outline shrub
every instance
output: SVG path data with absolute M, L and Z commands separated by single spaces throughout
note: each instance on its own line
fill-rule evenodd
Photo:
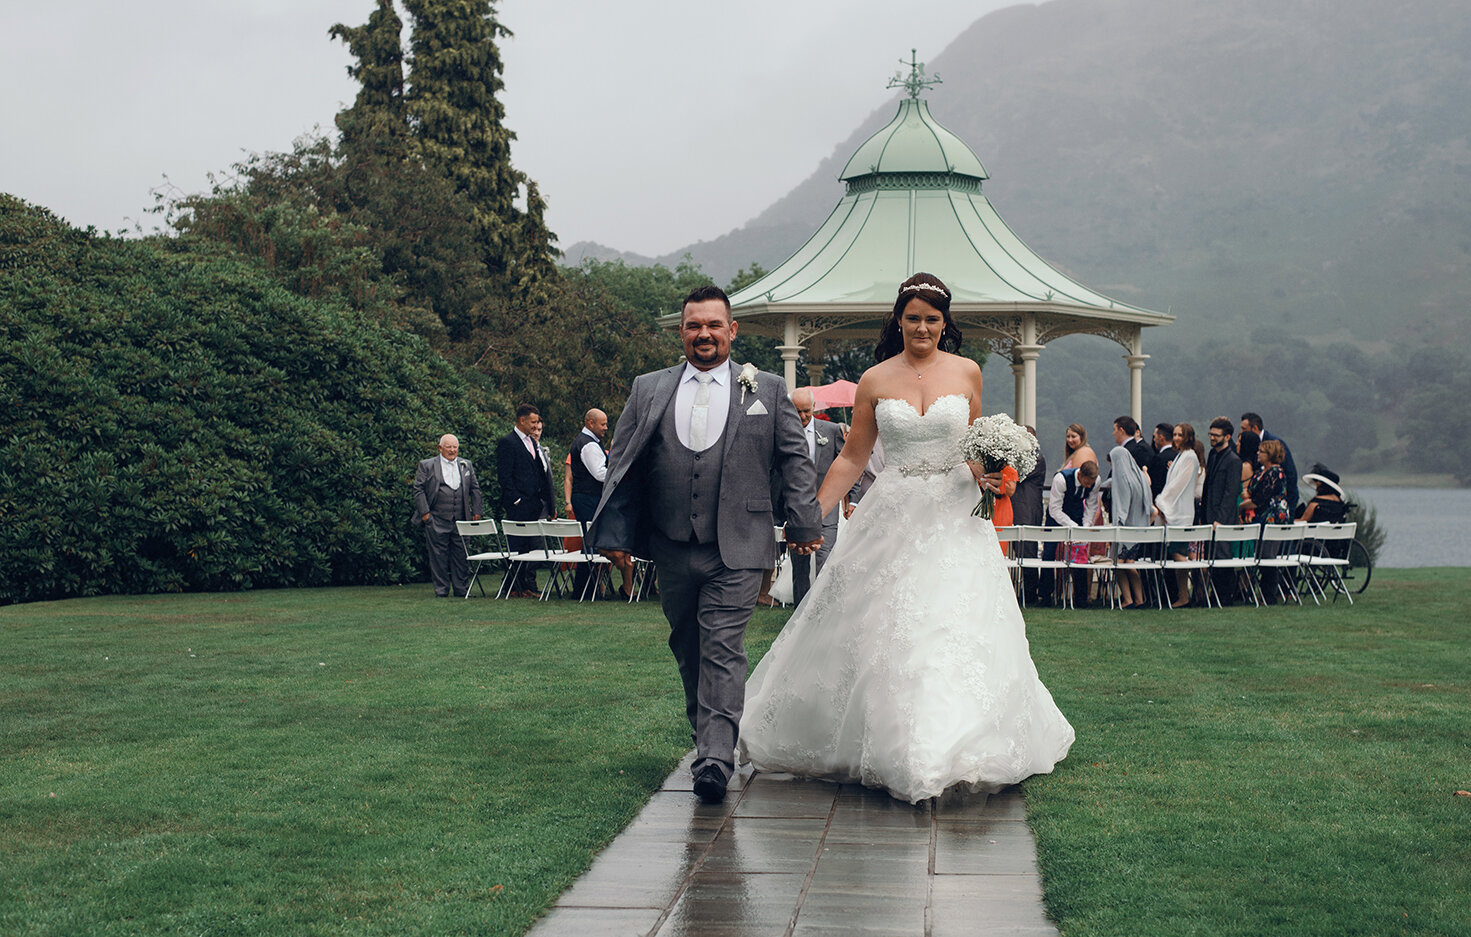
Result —
M 410 524 L 409 486 L 417 459 L 430 454 L 439 432 L 456 431 L 467 451 L 490 454 L 493 433 L 471 393 L 486 401 L 422 340 L 330 302 L 318 302 L 288 292 L 257 267 L 220 247 L 158 239 L 131 242 L 74 230 L 41 210 L 0 194 L 0 518 L 0 603 L 90 594 L 398 582 L 417 577 L 421 550 Z

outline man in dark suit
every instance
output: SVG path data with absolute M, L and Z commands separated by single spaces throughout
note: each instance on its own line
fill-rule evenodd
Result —
M 636 378 L 616 430 L 602 499 L 590 533 L 592 544 L 616 563 L 631 553 L 651 558 L 658 567 L 661 605 L 671 628 L 669 643 L 683 680 L 687 717 L 695 734 L 694 793 L 707 804 L 722 801 L 735 768 L 734 752 L 744 701 L 747 666 L 743 635 L 756 603 L 763 571 L 774 566 L 772 475 L 782 477 L 783 520 L 789 544 L 799 553 L 814 553 L 821 543 L 821 517 L 816 499 L 815 471 L 805 445 L 801 425 L 781 376 L 730 363 L 730 343 L 738 331 L 725 293 L 712 285 L 694 290 L 683 302 L 680 332 L 687 361 Z
M 1044 494 L 1049 478 L 1045 456 L 1039 448 L 1035 465 L 1029 474 L 1019 480 L 1011 498 L 1013 513 L 1013 524 L 1019 526 L 1043 526 L 1045 521 Z M 1051 570 L 1042 577 L 1047 581 L 1039 583 L 1039 571 L 1034 569 L 1026 569 L 1023 574 L 1023 588 L 1028 604 L 1038 605 L 1051 595 L 1053 583 Z M 1036 558 L 1037 546 L 1034 542 L 1022 543 L 1022 556 Z M 1029 425 L 1025 428 L 1035 439 L 1036 433 L 1035 428 Z
M 791 400 L 802 423 L 807 450 L 814 464 L 819 489 L 836 456 L 841 452 L 843 441 L 841 432 L 828 421 L 814 419 L 815 402 L 810 388 L 801 388 L 791 393 Z M 794 554 L 792 558 L 793 592 L 793 604 L 800 603 L 810 589 L 811 581 L 820 572 L 837 539 L 839 524 L 839 512 L 849 510 L 848 499 L 846 498 L 822 519 L 822 545 L 814 556 Z
M 1153 437 L 1153 452 L 1148 471 L 1152 494 L 1156 499 L 1164 488 L 1170 466 L 1177 453 L 1173 446 L 1173 425 L 1168 423 L 1158 423 L 1154 430 Z
M 523 403 L 517 407 L 515 426 L 497 443 L 497 468 L 503 516 L 506 520 L 531 521 L 554 515 L 556 502 L 549 472 L 533 433 L 541 422 L 539 411 L 534 405 Z M 511 584 L 511 595 L 519 597 L 538 597 L 540 593 L 537 587 L 534 568 L 524 563 L 517 574 L 517 580 Z M 508 544 L 513 553 L 535 549 L 538 545 L 536 538 L 508 537 Z
M 456 520 L 481 520 L 483 510 L 481 493 L 474 467 L 469 460 L 458 458 L 459 441 L 453 434 L 446 434 L 439 439 L 439 455 L 422 460 L 417 467 L 412 493 L 414 508 L 413 520 L 424 527 L 430 572 L 436 596 L 445 597 L 469 592 L 469 573 L 466 553 L 456 527 Z
M 1209 444 L 1201 505 L 1201 522 L 1209 524 L 1236 524 L 1239 520 L 1238 503 L 1242 485 L 1242 462 L 1232 443 L 1233 423 L 1222 415 L 1211 422 L 1208 436 Z M 1217 570 L 1212 574 L 1216 591 L 1223 601 L 1233 601 L 1237 594 L 1236 581 L 1237 575 L 1235 570 Z M 1215 557 L 1224 559 L 1230 557 L 1229 544 L 1215 544 Z
M 1124 415 L 1115 419 L 1113 424 L 1115 444 L 1124 446 L 1141 470 L 1147 474 L 1153 452 L 1149 444 L 1141 438 L 1139 424 L 1130 416 Z

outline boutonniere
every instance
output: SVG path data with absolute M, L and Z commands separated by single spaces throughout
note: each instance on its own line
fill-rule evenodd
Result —
M 816 435 L 816 442 L 818 446 L 825 446 L 829 444 L 829 437 L 820 435 Z
M 743 405 L 747 389 L 753 393 L 757 392 L 757 367 L 749 362 L 743 365 L 737 378 L 737 382 L 742 388 L 740 401 Z

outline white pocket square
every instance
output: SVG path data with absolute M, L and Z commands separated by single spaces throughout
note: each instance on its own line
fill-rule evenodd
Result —
M 756 400 L 750 408 L 746 411 L 747 415 L 764 415 L 768 413 L 768 411 L 764 406 L 761 401 Z

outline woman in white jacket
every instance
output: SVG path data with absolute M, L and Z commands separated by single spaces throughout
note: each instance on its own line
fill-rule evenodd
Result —
M 1181 422 L 1173 428 L 1173 445 L 1179 455 L 1171 462 L 1164 487 L 1155 500 L 1154 522 L 1172 527 L 1188 525 L 1194 523 L 1196 499 L 1201 498 L 1204 478 L 1203 465 L 1203 446 L 1197 441 L 1193 425 Z M 1188 575 L 1184 569 L 1176 569 L 1177 594 L 1173 606 L 1178 608 L 1188 603 Z M 1188 542 L 1169 542 L 1165 549 L 1174 560 L 1181 561 L 1188 559 Z

